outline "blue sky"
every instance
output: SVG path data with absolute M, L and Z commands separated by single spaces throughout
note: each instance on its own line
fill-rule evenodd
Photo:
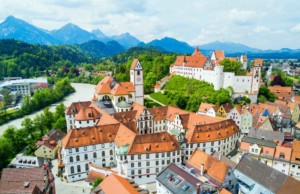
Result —
M 0 0 L 0 21 L 4 20 L 7 16 L 12 15 L 45 29 L 50 30 L 59 28 L 65 24 L 71 22 L 87 30 L 99 29 L 108 35 L 118 34 L 128 32 L 135 36 L 139 39 L 146 42 L 167 36 L 176 38 L 180 40 L 185 41 L 192 45 L 199 45 L 219 40 L 220 41 L 239 42 L 253 47 L 265 49 L 294 48 L 300 48 L 300 1 L 294 0 L 214 0 L 187 0 L 183 1 L 171 0 L 134 0 L 130 1 L 122 0 L 32 0 L 28 1 L 20 0 Z

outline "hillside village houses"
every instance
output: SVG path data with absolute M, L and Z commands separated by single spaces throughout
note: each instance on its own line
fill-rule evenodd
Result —
M 234 92 L 240 95 L 244 95 L 249 97 L 254 104 L 257 100 L 257 94 L 258 94 L 261 76 L 262 59 L 254 59 L 254 65 L 251 72 L 244 76 L 238 76 L 231 72 L 224 72 L 224 67 L 218 64 L 225 58 L 224 51 L 215 50 L 210 58 L 203 55 L 197 47 L 194 52 L 191 56 L 177 56 L 175 63 L 170 66 L 170 74 L 174 74 L 199 80 L 203 80 L 214 85 L 214 89 L 218 90 L 222 88 L 232 87 Z M 239 60 L 242 59 L 243 68 L 247 66 L 247 58 L 242 56 Z M 237 60 L 235 57 L 234 59 L 228 58 L 231 60 Z
M 74 102 L 65 111 L 68 133 L 62 141 L 61 159 L 62 175 L 70 182 L 86 179 L 90 184 L 95 176 L 100 176 L 98 171 L 104 172 L 105 177 L 112 173 L 133 181 L 139 185 L 157 181 L 157 190 L 161 192 L 168 191 L 172 194 L 172 189 L 180 189 L 176 185 L 162 186 L 164 180 L 158 178 L 165 172 L 170 172 L 176 168 L 176 172 L 187 173 L 195 177 L 202 177 L 200 180 L 210 182 L 212 187 L 203 184 L 201 188 L 214 188 L 219 191 L 223 188 L 237 194 L 236 186 L 240 184 L 233 173 L 235 166 L 228 161 L 220 160 L 226 155 L 232 152 L 236 147 L 241 134 L 244 135 L 239 150 L 238 160 L 242 158 L 245 153 L 288 175 L 300 173 L 297 169 L 297 142 L 293 150 L 294 143 L 285 142 L 283 132 L 293 133 L 291 120 L 298 121 L 296 114 L 299 110 L 298 104 L 280 101 L 275 103 L 253 104 L 249 106 L 233 106 L 230 102 L 219 106 L 206 103 L 201 104 L 196 114 L 185 111 L 173 106 L 147 108 L 143 106 L 144 91 L 142 86 L 143 80 L 143 69 L 138 60 L 133 60 L 130 71 L 130 82 L 117 82 L 116 78 L 105 77 L 96 87 L 92 101 L 84 102 Z M 253 136 L 254 131 L 267 131 L 277 133 L 278 142 L 269 139 L 265 139 L 264 134 L 254 133 L 258 136 Z M 211 173 L 219 172 L 214 164 L 218 161 L 224 161 L 219 164 L 226 169 L 223 178 L 217 173 L 215 178 Z M 204 158 L 208 158 L 203 167 L 203 177 L 201 174 L 202 165 L 196 161 Z M 193 186 L 191 182 L 184 182 L 192 189 L 197 190 L 197 185 Z M 200 159 L 194 160 L 196 153 L 202 153 Z M 258 61 L 256 67 L 259 72 L 262 61 Z M 199 57 L 201 53 L 196 50 L 194 54 Z M 216 61 L 211 64 L 217 64 L 217 59 L 212 59 Z M 188 165 L 185 170 L 182 164 Z M 112 166 L 116 171 L 110 170 Z
M 223 154 L 228 154 L 235 148 L 239 135 L 239 130 L 237 125 L 232 120 L 215 118 L 204 115 L 197 115 L 172 106 L 158 107 L 148 109 L 139 103 L 126 101 L 130 106 L 130 110 L 111 113 L 108 113 L 99 107 L 97 102 L 81 102 L 73 103 L 67 108 L 65 113 L 69 132 L 62 142 L 62 161 L 65 167 L 63 174 L 69 182 L 85 179 L 89 171 L 89 161 L 98 166 L 107 167 L 116 166 L 119 175 L 133 179 L 139 184 L 154 182 L 157 174 L 159 172 L 170 163 L 180 164 L 188 159 L 197 146 L 209 154 L 217 151 Z M 132 67 L 136 64 L 139 71 L 143 71 L 138 60 L 134 60 Z M 116 96 L 112 95 L 106 95 L 114 99 L 123 97 L 122 95 Z M 137 71 L 133 70 L 131 76 L 138 76 Z M 98 101 L 107 99 L 98 95 Z M 104 87 L 110 87 L 102 81 Z M 139 101 L 139 97 L 131 99 Z M 131 97 L 140 95 L 134 94 Z M 99 83 L 95 88 L 99 88 Z M 110 78 L 103 78 L 107 80 Z

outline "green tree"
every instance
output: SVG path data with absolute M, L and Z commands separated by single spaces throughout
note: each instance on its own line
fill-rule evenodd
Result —
M 245 75 L 247 72 L 245 70 L 241 69 L 242 65 L 242 63 L 236 61 L 232 61 L 228 59 L 226 59 L 226 58 L 219 63 L 221 64 L 219 65 L 224 66 L 224 72 L 234 72 L 236 76 L 237 75 Z
M 99 178 L 96 179 L 93 183 L 91 191 L 93 191 L 103 180 L 103 179 L 99 177 Z
M 33 139 L 34 141 L 34 137 L 35 127 L 31 119 L 29 118 L 25 118 L 22 122 L 21 124 L 22 128 L 26 133 L 30 135 L 32 141 Z

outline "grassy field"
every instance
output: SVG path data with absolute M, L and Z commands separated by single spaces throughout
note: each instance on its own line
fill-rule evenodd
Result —
M 155 102 L 148 98 L 145 98 L 144 101 L 145 106 L 148 108 L 156 107 L 157 106 L 161 106 L 161 105 Z
M 174 102 L 170 102 L 168 97 L 160 92 L 156 92 L 158 93 L 154 93 L 150 94 L 151 98 L 152 98 L 160 102 L 165 105 L 175 104 Z

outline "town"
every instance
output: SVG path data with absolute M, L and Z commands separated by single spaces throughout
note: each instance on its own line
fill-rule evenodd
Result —
M 256 1 L 221 1 L 214 3 L 202 0 L 182 2 L 178 1 L 94 1 L 27 1 L 11 0 L 0 5 L 0 194 L 207 194 L 300 194 L 300 59 L 299 36 L 300 30 L 298 2 Z
M 19 155 L 10 164 L 10 168 L 3 169 L 0 181 L 0 190 L 6 192 L 55 193 L 55 178 L 66 184 L 81 183 L 83 191 L 95 193 L 113 193 L 117 188 L 122 193 L 255 193 L 259 192 L 270 193 L 279 193 L 284 192 L 297 193 L 300 189 L 298 180 L 300 180 L 300 158 L 299 123 L 299 96 L 295 95 L 297 87 L 274 85 L 267 88 L 277 99 L 273 102 L 266 101 L 257 103 L 259 90 L 264 84 L 261 80 L 266 79 L 272 83 L 279 79 L 267 73 L 262 77 L 263 59 L 254 59 L 252 68 L 243 77 L 232 72 L 224 72 L 223 61 L 241 62 L 243 70 L 247 70 L 249 62 L 246 55 L 235 58 L 226 58 L 223 50 L 215 50 L 209 59 L 197 47 L 191 56 L 178 56 L 170 68 L 169 75 L 156 83 L 154 89 L 156 93 L 164 91 L 164 86 L 176 76 L 181 76 L 212 83 L 215 89 L 231 87 L 234 91 L 231 95 L 232 101 L 220 105 L 202 102 L 196 112 L 189 112 L 173 105 L 148 107 L 144 103 L 144 80 L 143 65 L 138 59 L 134 59 L 130 67 L 130 82 L 120 82 L 110 75 L 104 77 L 95 87 L 91 101 L 75 101 L 64 110 L 67 133 L 53 129 L 36 142 L 34 156 Z M 232 102 L 245 97 L 250 100 L 241 104 Z M 10 182 L 18 176 L 17 182 Z M 23 90 L 14 89 L 21 94 Z M 14 190 L 24 184 L 25 187 Z M 267 176 L 268 180 L 261 178 Z

